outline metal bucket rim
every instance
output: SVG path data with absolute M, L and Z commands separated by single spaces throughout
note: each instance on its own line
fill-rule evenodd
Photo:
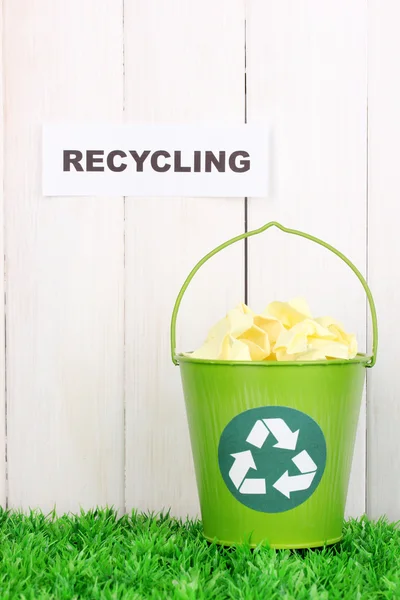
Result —
M 178 364 L 183 363 L 189 363 L 207 365 L 243 366 L 250 367 L 280 367 L 291 366 L 301 367 L 324 366 L 339 366 L 346 365 L 363 364 L 367 367 L 372 357 L 369 355 L 361 353 L 357 354 L 355 358 L 351 359 L 334 359 L 314 361 L 247 361 L 215 360 L 195 358 L 180 353 L 175 355 Z

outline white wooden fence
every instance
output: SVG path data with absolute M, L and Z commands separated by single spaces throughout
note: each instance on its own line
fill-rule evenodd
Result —
M 400 455 L 398 448 L 400 421 L 398 346 L 400 327 L 399 223 L 400 167 L 399 1 L 391 0 L 2 0 L 2 63 L 0 187 L 3 191 L 0 226 L 2 251 L 0 338 L 1 439 L 0 500 L 11 507 L 66 511 L 108 504 L 122 510 L 171 508 L 175 515 L 197 514 L 198 506 L 179 372 L 169 361 L 169 321 L 174 299 L 188 271 L 204 253 L 231 236 L 272 219 L 319 236 L 341 249 L 367 275 L 377 303 L 380 329 L 379 362 L 368 379 L 359 428 L 347 514 L 400 517 Z M 41 194 L 41 126 L 44 121 L 197 123 L 205 121 L 240 123 L 268 121 L 272 131 L 271 192 L 268 198 L 238 199 L 44 198 Z M 363 347 L 369 334 L 365 295 L 356 279 L 339 260 L 307 242 L 272 231 L 249 242 L 247 273 L 249 301 L 257 310 L 273 299 L 305 295 L 316 313 L 332 313 L 356 332 Z M 186 297 L 179 325 L 180 348 L 193 349 L 213 322 L 244 297 L 245 265 L 243 245 L 230 248 L 203 268 Z

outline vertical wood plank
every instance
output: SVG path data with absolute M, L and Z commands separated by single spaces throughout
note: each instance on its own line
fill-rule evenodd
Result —
M 184 516 L 197 514 L 198 506 L 179 370 L 172 366 L 169 354 L 169 323 L 174 301 L 185 278 L 197 260 L 219 243 L 244 230 L 243 199 L 126 198 L 126 507 L 157 511 L 171 508 L 173 514 Z M 244 6 L 241 0 L 202 1 L 172 0 L 167 3 L 153 3 L 146 0 L 135 0 L 125 4 L 125 41 L 126 118 L 131 121 L 193 123 L 202 121 L 244 123 Z M 178 326 L 179 349 L 191 350 L 201 343 L 209 327 L 230 308 L 243 299 L 244 283 L 243 246 L 231 248 L 203 267 L 184 300 Z
M 3 83 L 3 77 L 4 69 L 2 45 L 0 43 L 0 506 L 6 507 L 6 444 L 5 395 L 5 330 L 4 277 L 4 197 L 3 191 L 4 179 L 4 113 L 3 98 L 4 94 Z M 2 1 L 0 0 L 0 39 L 3 39 Z
M 367 131 L 366 60 L 367 7 L 365 0 L 290 1 L 248 0 L 247 34 L 247 113 L 249 122 L 267 121 L 271 128 L 271 185 L 269 198 L 249 198 L 249 228 L 255 228 L 270 220 L 277 220 L 288 226 L 308 232 L 328 241 L 342 251 L 365 273 L 366 269 L 366 147 Z M 321 248 L 272 230 L 262 238 L 253 238 L 249 245 L 249 302 L 258 311 L 271 300 L 303 296 L 307 298 L 315 314 L 331 314 L 344 322 L 347 328 L 356 332 L 362 350 L 365 344 L 366 302 L 361 286 L 341 261 Z M 365 512 L 365 408 L 363 404 L 348 499 L 347 514 L 358 515 Z
M 41 194 L 41 126 L 44 121 L 108 121 L 121 119 L 123 104 L 123 2 L 112 0 L 71 0 L 67 2 L 4 0 L 5 106 L 6 115 L 5 192 L 7 240 L 7 342 L 9 497 L 11 507 L 51 509 L 55 506 L 61 512 L 108 504 L 118 508 L 124 505 L 123 494 L 123 198 L 44 198 Z
M 400 255 L 398 218 L 400 214 L 399 204 L 400 176 L 398 153 L 398 141 L 400 134 L 400 119 L 399 114 L 400 92 L 398 84 L 398 58 L 400 50 L 398 27 L 400 16 L 400 4 L 394 0 L 369 0 L 369 43 L 368 47 L 369 63 L 368 102 L 369 112 L 369 218 L 368 263 L 369 281 L 377 306 L 379 325 L 380 346 L 377 364 L 368 375 L 368 514 L 375 518 L 386 514 L 390 520 L 398 520 L 400 516 L 400 458 L 398 450 L 400 419 L 400 384 L 397 377 L 398 362 L 397 337 L 400 332 L 400 325 L 397 316 L 400 303 L 400 291 L 398 269 Z

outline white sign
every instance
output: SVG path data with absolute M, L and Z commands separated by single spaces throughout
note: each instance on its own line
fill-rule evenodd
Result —
M 43 195 L 48 196 L 166 196 L 228 197 L 266 196 L 268 179 L 268 137 L 266 128 L 259 125 L 220 126 L 184 125 L 86 125 L 50 124 L 43 127 Z

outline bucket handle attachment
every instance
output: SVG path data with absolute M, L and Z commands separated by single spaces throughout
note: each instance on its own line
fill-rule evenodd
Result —
M 224 249 L 233 244 L 244 239 L 257 235 L 272 227 L 276 227 L 286 233 L 296 235 L 302 237 L 318 244 L 329 250 L 345 262 L 354 273 L 362 284 L 367 296 L 372 319 L 373 338 L 372 343 L 372 354 L 369 361 L 365 366 L 370 368 L 375 365 L 378 345 L 378 330 L 376 308 L 371 291 L 365 279 L 361 273 L 357 268 L 346 256 L 329 244 L 315 237 L 297 230 L 287 228 L 277 222 L 270 222 L 259 228 L 239 235 L 223 243 L 210 252 L 200 260 L 188 275 L 177 297 L 172 314 L 170 333 L 171 355 L 172 360 L 175 365 L 179 364 L 176 355 L 176 323 L 179 310 L 182 299 L 187 289 L 193 278 L 200 268 L 211 258 Z

